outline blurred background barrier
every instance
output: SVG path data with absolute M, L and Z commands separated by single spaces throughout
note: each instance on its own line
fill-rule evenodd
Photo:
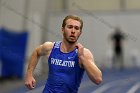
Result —
M 47 41 L 52 41 L 52 42 L 61 40 L 61 25 L 63 18 L 67 15 L 72 14 L 80 16 L 84 22 L 83 33 L 79 40 L 84 46 L 91 50 L 94 55 L 95 61 L 103 73 L 103 82 L 100 86 L 96 86 L 90 81 L 86 75 L 84 77 L 83 82 L 81 85 L 79 93 L 99 93 L 98 90 L 106 88 L 110 86 L 109 90 L 101 93 L 129 93 L 128 90 L 134 87 L 140 81 L 139 77 L 140 67 L 140 9 L 140 0 L 0 0 L 0 76 L 9 77 L 13 76 L 15 77 L 22 78 L 20 81 L 16 80 L 5 80 L 2 84 L 0 80 L 0 93 L 24 93 L 26 92 L 39 93 L 38 90 L 28 91 L 25 87 L 23 83 L 23 79 L 24 73 L 27 67 L 28 62 L 27 62 L 33 50 L 39 45 Z M 114 45 L 110 38 L 111 34 L 114 32 L 116 27 L 119 27 L 121 31 L 125 34 L 126 39 L 124 40 L 122 50 L 123 48 L 124 70 L 115 70 L 113 66 L 113 55 L 114 57 L 113 45 Z M 37 84 L 40 90 L 41 92 L 47 77 L 47 73 L 48 69 L 46 59 L 44 56 L 40 61 L 35 69 L 34 73 L 35 77 L 40 84 Z M 135 93 L 140 93 L 140 87 L 136 87 L 138 91 Z M 17 91 L 11 92 L 15 89 Z M 124 87 L 120 87 L 121 84 Z M 119 81 L 119 83 L 115 83 Z M 122 83 L 122 79 L 124 82 Z M 116 86 L 113 88 L 111 87 Z
M 1 77 L 4 78 L 18 78 L 22 79 L 24 75 L 24 74 L 23 70 L 24 72 L 25 59 L 26 45 L 27 47 L 28 32 L 26 31 L 22 32 L 18 32 L 10 31 L 8 30 L 10 29 L 2 28 L 0 30 L 0 52 L 1 68 L 2 66 L 1 72 L 2 70 L 1 75 Z

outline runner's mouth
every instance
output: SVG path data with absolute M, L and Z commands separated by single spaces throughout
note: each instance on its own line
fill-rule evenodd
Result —
M 70 36 L 70 38 L 75 38 L 75 36 Z

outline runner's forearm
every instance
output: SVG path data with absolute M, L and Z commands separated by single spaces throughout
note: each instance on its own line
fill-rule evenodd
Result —
M 33 72 L 38 62 L 39 56 L 37 52 L 37 48 L 36 50 L 34 50 L 29 60 L 29 66 L 28 64 L 27 74 L 32 75 Z

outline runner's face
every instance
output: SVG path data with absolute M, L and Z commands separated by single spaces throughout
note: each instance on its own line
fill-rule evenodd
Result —
M 66 41 L 70 43 L 73 43 L 77 42 L 78 39 L 81 34 L 81 28 L 80 30 L 81 23 L 79 21 L 71 19 L 69 19 L 66 21 L 66 25 L 63 29 L 62 27 L 62 32 L 64 37 L 63 37 Z

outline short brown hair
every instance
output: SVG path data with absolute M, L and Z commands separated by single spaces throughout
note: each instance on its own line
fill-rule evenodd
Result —
M 62 24 L 63 29 L 66 25 L 66 21 L 69 19 L 73 19 L 78 21 L 82 24 L 81 25 L 80 29 L 82 30 L 83 26 L 83 20 L 79 17 L 75 15 L 69 15 L 65 17 Z

